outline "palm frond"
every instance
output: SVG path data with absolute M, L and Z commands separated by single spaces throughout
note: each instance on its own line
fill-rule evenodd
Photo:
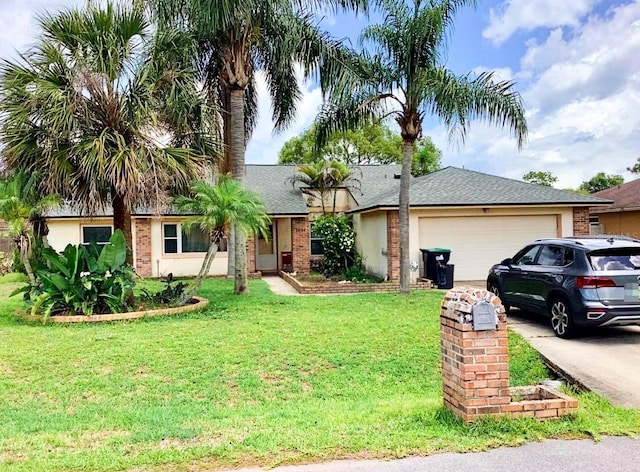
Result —
M 510 81 L 493 81 L 494 73 L 483 73 L 474 78 L 469 75 L 460 78 L 442 67 L 431 71 L 428 77 L 428 88 L 430 95 L 426 97 L 425 103 L 431 113 L 441 118 L 449 129 L 451 139 L 459 135 L 464 142 L 469 125 L 470 120 L 480 120 L 499 127 L 508 128 L 516 139 L 519 149 L 523 146 L 527 136 L 527 127 L 522 98 L 514 89 L 514 83 Z

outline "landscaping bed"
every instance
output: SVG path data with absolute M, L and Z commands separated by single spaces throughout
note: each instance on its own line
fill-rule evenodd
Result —
M 301 294 L 333 294 L 356 293 L 363 293 L 374 292 L 378 293 L 387 292 L 399 292 L 399 283 L 395 282 L 355 283 L 356 282 L 325 279 L 320 275 L 305 276 L 307 275 L 295 276 L 280 270 L 280 276 L 292 286 Z M 420 281 L 411 285 L 411 289 L 416 290 L 429 290 L 433 288 L 432 283 Z
M 201 297 L 193 297 L 190 303 L 180 306 L 140 310 L 128 312 L 86 315 L 58 315 L 50 316 L 46 319 L 39 315 L 32 315 L 18 312 L 16 316 L 21 319 L 34 322 L 67 323 L 89 323 L 130 320 L 148 317 L 163 316 L 181 314 L 202 309 L 208 304 L 208 300 Z

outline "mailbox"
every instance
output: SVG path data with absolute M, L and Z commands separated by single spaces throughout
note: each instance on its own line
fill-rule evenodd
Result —
M 477 331 L 490 330 L 497 330 L 497 316 L 495 308 L 492 304 L 482 301 L 480 301 L 472 307 L 473 330 Z

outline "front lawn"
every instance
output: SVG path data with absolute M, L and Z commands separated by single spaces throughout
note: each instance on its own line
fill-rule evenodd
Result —
M 257 464 L 270 466 L 283 463 L 319 461 L 343 457 L 392 457 L 448 451 L 469 451 L 551 437 L 596 437 L 601 434 L 637 434 L 640 430 L 639 412 L 615 408 L 594 394 L 578 394 L 580 409 L 576 417 L 543 423 L 530 420 L 488 420 L 465 426 L 442 408 L 438 324 L 438 313 L 443 291 L 413 292 L 409 297 L 392 294 L 368 294 L 349 296 L 289 297 L 272 295 L 262 280 L 251 281 L 251 295 L 244 297 L 231 296 L 231 280 L 207 280 L 201 294 L 211 300 L 205 312 L 133 322 L 84 325 L 52 325 L 26 324 L 12 318 L 21 301 L 7 298 L 9 284 L 0 287 L 0 470 L 32 471 L 71 470 L 160 470 L 170 464 L 178 470 L 201 470 Z M 536 355 L 521 339 L 511 334 L 512 385 L 532 384 L 548 376 Z

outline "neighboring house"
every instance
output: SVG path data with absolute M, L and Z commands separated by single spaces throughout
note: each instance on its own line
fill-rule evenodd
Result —
M 591 230 L 592 234 L 603 234 L 624 235 L 640 239 L 640 179 L 638 179 L 592 194 L 595 196 L 612 201 L 610 205 L 594 207 L 590 208 L 590 216 Z
M 413 179 L 411 184 L 410 243 L 411 259 L 421 262 L 420 248 L 444 247 L 452 250 L 450 263 L 455 264 L 455 279 L 460 280 L 484 279 L 491 265 L 514 254 L 522 245 L 536 238 L 589 234 L 589 207 L 612 203 L 598 198 L 452 167 Z M 309 273 L 314 261 L 322 259 L 322 244 L 312 231 L 313 221 L 323 210 L 317 191 L 291 184 L 288 179 L 296 172 L 296 166 L 278 165 L 246 165 L 246 186 L 261 195 L 272 218 L 270 239 L 249 239 L 247 252 L 249 271 L 274 272 L 285 268 L 300 273 Z M 357 246 L 368 270 L 390 280 L 399 280 L 398 198 L 400 165 L 359 166 L 355 175 L 360 181 L 359 190 L 337 189 L 336 210 L 352 216 L 357 236 Z M 206 246 L 205 236 L 196 228 L 188 233 L 181 226 L 185 216 L 171 214 L 159 215 L 138 211 L 133 215 L 134 257 L 136 269 L 141 276 L 192 275 L 199 269 Z M 49 242 L 60 251 L 69 243 L 105 242 L 111 233 L 111 217 L 106 216 L 87 219 L 67 209 L 49 214 Z M 222 251 L 215 258 L 211 274 L 226 274 L 227 254 Z M 333 208 L 333 194 L 325 197 L 325 208 Z

